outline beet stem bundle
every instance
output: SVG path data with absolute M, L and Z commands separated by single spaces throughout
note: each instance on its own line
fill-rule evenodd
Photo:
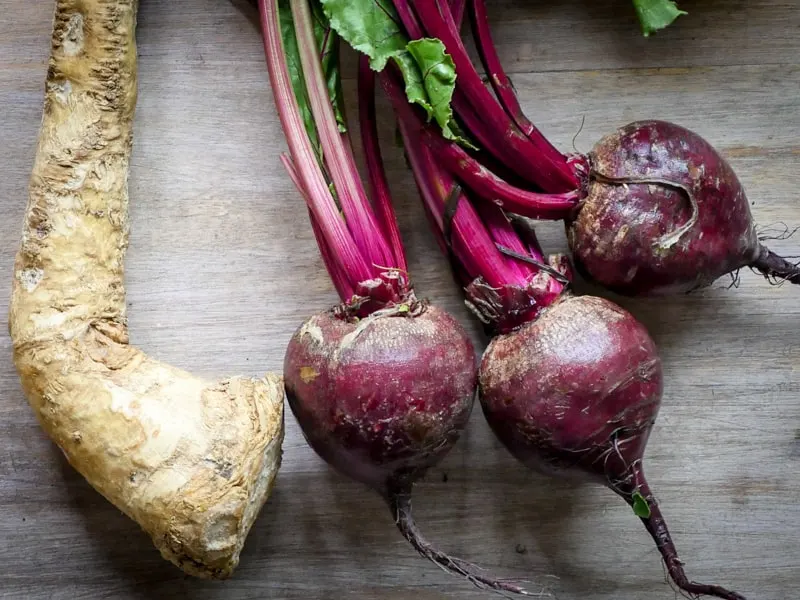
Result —
M 342 301 L 337 307 L 306 319 L 293 336 L 285 354 L 284 375 L 288 402 L 310 446 L 336 470 L 372 488 L 387 501 L 400 531 L 419 553 L 451 573 L 464 576 L 478 586 L 502 592 L 527 593 L 520 588 L 436 549 L 422 536 L 411 514 L 411 487 L 453 447 L 470 418 L 475 391 L 477 362 L 473 346 L 463 328 L 447 313 L 416 297 L 408 278 L 406 260 L 382 162 L 375 121 L 374 72 L 362 69 L 359 75 L 360 124 L 373 202 L 363 188 L 347 134 L 339 129 L 315 36 L 315 21 L 308 0 L 259 0 L 266 58 L 276 104 L 291 154 L 281 160 L 306 202 L 322 258 Z M 300 74 L 289 70 L 287 42 L 296 40 Z M 304 123 L 299 98 L 307 96 L 313 118 Z M 316 153 L 311 138 L 319 139 L 321 151 Z M 325 36 L 337 35 L 329 29 Z

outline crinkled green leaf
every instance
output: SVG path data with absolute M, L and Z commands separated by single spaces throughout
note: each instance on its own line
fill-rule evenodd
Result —
M 451 56 L 446 53 L 444 44 L 440 40 L 426 38 L 409 42 L 407 49 L 417 66 L 419 78 L 415 83 L 422 86 L 422 90 L 414 93 L 425 96 L 426 110 L 429 119 L 433 118 L 440 126 L 445 138 L 456 141 L 467 143 L 456 131 L 451 102 L 455 90 L 456 76 L 455 65 Z M 410 91 L 409 80 L 406 78 L 406 90 L 408 97 L 412 99 Z
M 405 51 L 408 40 L 400 25 L 399 18 L 390 0 L 321 0 L 325 12 L 333 29 L 355 49 L 369 57 L 372 68 L 377 71 L 383 70 L 390 59 Z
M 417 104 L 425 110 L 429 120 L 433 115 L 433 110 L 425 89 L 422 74 L 413 56 L 408 51 L 404 51 L 391 58 L 399 68 L 404 80 L 407 98 L 412 103 Z
M 397 14 L 390 0 L 320 0 L 332 28 L 355 49 L 369 57 L 371 67 L 376 71 L 382 71 L 390 60 L 394 61 L 402 73 L 408 100 L 424 109 L 429 120 L 435 120 L 440 126 L 445 137 L 466 146 L 472 147 L 459 130 L 453 117 L 451 102 L 455 88 L 456 76 L 455 66 L 440 40 L 434 39 L 409 40 L 402 27 Z
M 633 0 L 634 5 L 640 21 L 644 36 L 648 36 L 672 24 L 679 16 L 687 14 L 686 12 L 679 9 L 675 1 L 671 0 Z

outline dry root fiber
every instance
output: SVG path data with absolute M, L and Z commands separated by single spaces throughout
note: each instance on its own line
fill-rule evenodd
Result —
M 44 110 L 21 246 L 16 260 L 10 315 L 15 362 L 26 394 L 43 428 L 90 484 L 150 534 L 162 555 L 190 574 L 202 577 L 226 578 L 236 566 L 247 533 L 270 492 L 280 463 L 283 432 L 283 385 L 278 375 L 257 379 L 232 378 L 215 384 L 154 360 L 128 344 L 122 265 L 128 237 L 128 170 L 136 95 L 135 0 L 57 0 Z

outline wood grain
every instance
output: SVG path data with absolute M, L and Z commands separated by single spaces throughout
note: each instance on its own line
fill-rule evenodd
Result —
M 133 341 L 157 357 L 210 376 L 280 369 L 286 342 L 303 317 L 336 301 L 316 251 L 303 205 L 276 160 L 284 145 L 269 90 L 254 15 L 246 2 L 218 0 L 143 0 L 140 23 L 140 92 L 131 180 L 132 237 L 127 266 Z M 235 578 L 220 585 L 187 579 L 158 556 L 146 537 L 79 478 L 40 431 L 18 387 L 3 309 L 0 318 L 0 598 L 402 599 L 479 598 L 488 596 L 419 559 L 395 531 L 385 506 L 362 488 L 331 472 L 307 446 L 289 417 L 284 464 L 275 493 L 254 528 Z M 627 0 L 492 0 L 490 8 L 501 52 L 530 115 L 562 149 L 574 144 L 584 151 L 604 132 L 633 119 L 656 116 L 677 121 L 708 137 L 729 157 L 749 192 L 758 223 L 800 225 L 800 94 L 800 14 L 794 1 L 684 0 L 691 14 L 666 33 L 645 41 L 639 35 Z M 770 286 L 747 271 L 736 290 L 723 281 L 701 294 L 655 301 L 620 301 L 649 327 L 660 346 L 666 369 L 666 399 L 648 451 L 649 473 L 691 577 L 727 585 L 756 600 L 796 599 L 800 578 L 800 306 L 797 289 Z M 564 600 L 672 600 L 657 554 L 630 511 L 605 489 L 570 486 L 528 473 L 498 447 L 477 409 L 465 438 L 417 490 L 416 513 L 428 535 L 448 550 L 506 576 L 544 582 Z M 52 7 L 49 2 L 0 1 L 0 297 L 7 298 L 39 122 Z M 459 316 L 481 349 L 484 344 L 431 240 L 401 155 L 387 142 L 387 161 L 418 290 Z M 562 229 L 547 224 L 541 237 L 551 251 L 565 248 Z M 800 254 L 800 236 L 773 245 L 786 254 Z M 381 132 L 390 141 L 393 127 L 387 118 Z

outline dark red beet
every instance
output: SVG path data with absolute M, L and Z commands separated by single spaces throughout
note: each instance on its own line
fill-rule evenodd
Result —
M 603 138 L 588 155 L 590 172 L 587 195 L 575 217 L 567 226 L 570 244 L 577 268 L 591 279 L 618 293 L 628 295 L 658 295 L 686 292 L 708 285 L 723 275 L 750 266 L 770 278 L 800 283 L 800 268 L 779 257 L 760 244 L 744 190 L 731 167 L 708 142 L 695 133 L 677 125 L 656 120 L 632 123 Z
M 472 408 L 476 379 L 476 358 L 473 347 L 462 327 L 449 314 L 428 305 L 418 315 L 394 310 L 387 317 L 378 312 L 355 323 L 339 317 L 330 311 L 310 317 L 291 339 L 285 356 L 284 371 L 289 402 L 310 444 L 319 455 L 338 470 L 386 495 L 389 488 L 416 479 L 450 450 L 465 426 Z
M 474 566 L 438 551 L 422 537 L 411 515 L 411 490 L 413 483 L 450 450 L 467 424 L 474 401 L 477 361 L 472 344 L 462 326 L 446 312 L 412 298 L 405 306 L 379 310 L 360 320 L 349 318 L 346 311 L 340 309 L 319 314 L 308 319 L 292 337 L 285 356 L 284 375 L 288 400 L 309 444 L 323 459 L 345 475 L 370 486 L 387 500 L 401 532 L 423 556 L 483 587 L 524 594 L 523 590 L 509 583 L 495 580 Z
M 621 496 L 639 515 L 659 548 L 671 577 L 682 590 L 691 595 L 709 595 L 731 600 L 743 600 L 743 596 L 719 587 L 689 582 L 658 506 L 645 479 L 642 460 L 648 438 L 659 409 L 662 390 L 662 370 L 656 347 L 644 327 L 627 312 L 607 300 L 589 296 L 573 297 L 568 295 L 547 309 L 535 320 L 512 332 L 495 337 L 484 354 L 479 373 L 479 386 L 484 413 L 493 431 L 514 456 L 531 468 L 551 474 L 580 475 L 600 481 Z

